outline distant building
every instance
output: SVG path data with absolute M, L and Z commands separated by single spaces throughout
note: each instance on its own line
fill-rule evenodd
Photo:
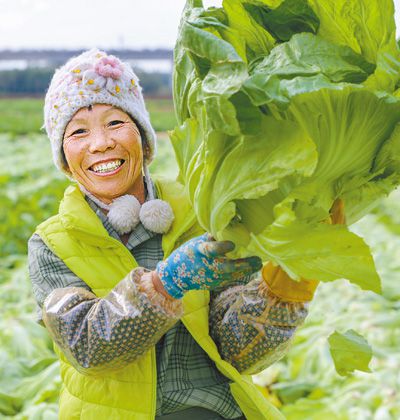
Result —
M 0 70 L 6 70 L 34 68 L 55 68 L 63 64 L 70 58 L 81 53 L 83 49 L 75 50 L 0 50 Z M 173 64 L 173 54 L 172 50 L 164 49 L 156 49 L 152 50 L 146 49 L 140 50 L 118 49 L 107 49 L 107 53 L 115 55 L 124 60 L 129 62 L 134 68 L 139 68 L 146 72 L 152 72 L 171 73 Z
M 2 50 L 0 54 L 0 96 L 43 96 L 47 88 L 55 68 L 61 66 L 70 58 L 79 54 L 84 50 Z M 170 97 L 172 85 L 173 55 L 172 50 L 159 49 L 149 50 L 107 49 L 107 53 L 115 55 L 131 64 L 140 79 L 141 85 L 146 95 L 161 97 Z

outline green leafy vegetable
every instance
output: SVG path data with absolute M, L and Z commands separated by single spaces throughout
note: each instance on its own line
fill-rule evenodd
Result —
M 329 337 L 328 341 L 330 346 L 330 350 L 335 366 L 336 370 L 339 374 L 344 376 L 356 370 L 367 372 L 371 372 L 368 366 L 372 357 L 372 349 L 364 338 L 353 330 L 348 330 L 346 333 L 342 334 L 336 331 Z
M 250 14 L 246 12 L 245 3 L 240 0 L 223 0 L 223 9 L 227 16 L 229 22 L 229 26 L 237 31 L 238 35 L 244 39 L 246 46 L 246 50 L 249 60 L 256 58 L 261 55 L 265 55 L 265 51 L 270 51 L 273 47 L 275 43 L 275 39 L 272 35 L 266 28 L 259 24 L 257 20 Z
M 339 45 L 347 45 L 357 53 L 362 54 L 367 61 L 377 64 L 377 68 L 375 72 L 366 83 L 369 88 L 389 91 L 393 91 L 399 76 L 400 68 L 400 62 L 395 39 L 394 4 L 392 0 L 377 1 L 373 0 L 338 0 L 333 2 L 329 0 L 309 0 L 320 21 L 319 35 L 324 38 Z
M 309 32 L 316 33 L 319 26 L 319 20 L 318 18 L 306 0 L 286 0 L 275 9 L 268 7 L 262 3 L 244 2 L 244 8 L 254 19 L 258 24 L 264 27 L 278 40 L 287 41 L 294 34 L 302 32 Z
M 345 278 L 365 289 L 380 292 L 380 283 L 369 248 L 362 239 L 343 226 L 332 226 L 324 223 L 336 198 L 344 199 L 348 224 L 357 221 L 400 183 L 400 99 L 393 94 L 399 78 L 399 51 L 396 42 L 392 7 L 382 8 L 379 0 L 348 0 L 334 4 L 325 0 L 283 1 L 224 0 L 222 8 L 203 9 L 200 1 L 188 1 L 183 14 L 175 52 L 174 91 L 175 108 L 180 125 L 170 134 L 180 171 L 179 178 L 185 185 L 200 224 L 216 238 L 231 240 L 237 245 L 233 256 L 240 257 L 255 254 L 282 266 L 292 278 L 317 278 L 324 281 Z M 234 44 L 228 34 L 236 34 Z

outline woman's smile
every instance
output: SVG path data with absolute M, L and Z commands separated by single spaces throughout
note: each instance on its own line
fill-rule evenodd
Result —
M 109 159 L 111 160 L 106 160 L 96 163 L 89 168 L 89 170 L 95 173 L 96 175 L 101 176 L 111 176 L 119 172 L 121 169 L 125 161 L 122 159 Z

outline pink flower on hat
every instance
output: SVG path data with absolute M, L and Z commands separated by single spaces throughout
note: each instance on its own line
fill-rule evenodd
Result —
M 94 91 L 99 92 L 104 88 L 114 95 L 118 95 L 124 87 L 124 84 L 122 79 L 124 68 L 120 60 L 113 56 L 105 56 L 101 55 L 96 57 L 97 60 L 94 63 L 89 61 L 81 64 L 72 68 L 71 72 L 74 78 L 81 81 L 84 87 Z
M 95 72 L 102 76 L 107 78 L 109 77 L 113 79 L 119 79 L 123 73 L 123 69 L 120 62 L 116 57 L 112 56 L 107 56 L 102 58 L 95 64 Z

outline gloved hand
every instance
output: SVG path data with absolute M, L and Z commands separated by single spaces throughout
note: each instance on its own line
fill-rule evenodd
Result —
M 286 272 L 279 266 L 274 266 L 270 261 L 264 265 L 262 272 L 262 276 L 267 285 L 269 290 L 276 296 L 285 301 L 292 302 L 307 302 L 312 300 L 316 289 L 320 281 L 302 279 L 299 281 L 292 280 Z
M 261 269 L 262 263 L 260 257 L 252 257 L 233 260 L 226 257 L 224 255 L 234 249 L 234 244 L 229 241 L 215 241 L 210 235 L 206 233 L 185 243 L 177 249 L 165 260 L 158 263 L 155 270 L 164 288 L 168 294 L 177 299 L 181 298 L 186 291 L 200 289 L 211 289 L 223 282 L 240 279 Z
M 263 279 L 267 284 L 269 289 L 273 294 L 286 301 L 295 302 L 304 302 L 311 301 L 319 282 L 318 280 L 309 280 L 303 279 L 299 282 L 292 280 L 282 268 L 278 266 L 274 266 L 270 261 L 264 265 L 262 272 Z M 330 217 L 324 222 L 331 224 L 345 224 L 344 203 L 342 199 L 337 198 L 330 209 Z

